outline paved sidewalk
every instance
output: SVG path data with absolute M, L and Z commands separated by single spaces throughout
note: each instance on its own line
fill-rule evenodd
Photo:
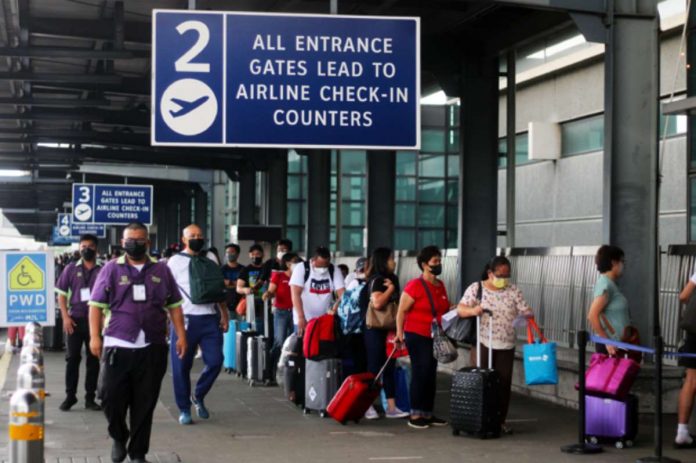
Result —
M 211 419 L 186 427 L 178 425 L 170 373 L 165 377 L 160 403 L 156 411 L 150 460 L 163 463 L 178 461 L 189 463 L 207 462 L 302 463 L 384 462 L 395 461 L 522 463 L 557 462 L 627 462 L 652 454 L 652 428 L 650 415 L 643 417 L 637 447 L 625 450 L 607 448 L 604 454 L 584 457 L 561 454 L 559 447 L 576 439 L 576 412 L 520 396 L 514 396 L 510 420 L 517 431 L 514 435 L 495 440 L 479 440 L 466 437 L 453 437 L 449 428 L 414 430 L 407 427 L 405 421 L 380 420 L 342 426 L 330 419 L 321 419 L 315 414 L 306 416 L 283 398 L 280 388 L 249 387 L 246 382 L 223 373 L 206 402 L 212 413 Z M 103 413 L 84 410 L 82 400 L 68 413 L 59 412 L 58 407 L 63 398 L 64 353 L 46 353 L 47 392 L 46 453 L 47 461 L 76 462 L 109 461 L 110 442 Z M 18 359 L 16 354 L 9 365 L 0 408 L 0 421 L 8 423 L 8 396 L 14 385 Z M 448 377 L 442 376 L 436 410 L 443 418 L 448 416 Z M 669 446 L 664 453 L 687 462 L 696 462 L 696 450 L 675 451 Z M 669 443 L 674 429 L 674 417 L 667 417 L 664 437 Z M 7 433 L 2 433 L 0 439 L 0 461 L 7 456 Z M 201 367 L 197 359 L 196 372 Z

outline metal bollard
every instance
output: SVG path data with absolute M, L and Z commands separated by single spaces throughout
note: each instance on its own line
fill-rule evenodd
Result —
M 25 335 L 31 334 L 38 335 L 42 337 L 43 337 L 43 333 L 42 326 L 37 322 L 29 322 L 25 327 Z
M 20 389 L 14 392 L 10 400 L 9 427 L 9 445 L 10 463 L 44 463 L 44 419 L 38 395 L 29 389 Z
M 23 346 L 29 345 L 33 345 L 39 348 L 39 349 L 43 349 L 43 337 L 38 335 L 32 334 L 26 334 L 23 340 L 22 345 Z
M 40 368 L 43 372 L 44 363 L 43 360 L 43 356 L 42 352 L 40 348 L 33 344 L 30 344 L 23 347 L 20 353 L 20 365 L 27 364 L 33 364 Z
M 42 416 L 45 411 L 45 399 L 46 395 L 45 388 L 45 377 L 42 369 L 36 365 L 29 363 L 27 363 L 20 366 L 17 372 L 17 389 L 30 389 L 37 395 L 40 401 Z

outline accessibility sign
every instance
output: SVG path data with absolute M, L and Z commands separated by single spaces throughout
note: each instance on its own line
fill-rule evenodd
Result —
M 95 236 L 98 238 L 106 238 L 106 226 L 103 224 L 81 223 L 74 223 L 72 220 L 72 214 L 68 213 L 59 213 L 57 221 L 58 232 L 60 236 L 68 239 L 72 238 L 77 238 L 85 234 L 90 234 Z M 74 239 L 73 239 L 73 242 L 78 242 Z
M 72 218 L 72 225 L 85 224 L 116 224 L 124 225 L 134 222 L 141 222 L 148 225 L 152 223 L 153 187 L 149 185 L 101 184 L 94 184 L 74 183 L 72 191 L 73 195 L 72 202 L 73 207 Z
M 417 17 L 383 17 L 163 10 L 153 10 L 152 106 L 151 144 L 166 146 L 212 146 L 349 149 L 403 149 L 416 150 L 420 148 L 420 23 Z
M 52 251 L 35 252 L 7 251 L 0 253 L 0 272 L 3 276 L 0 280 L 0 326 L 22 326 L 29 322 L 37 322 L 45 326 L 53 326 L 55 322 L 54 273 L 54 260 Z

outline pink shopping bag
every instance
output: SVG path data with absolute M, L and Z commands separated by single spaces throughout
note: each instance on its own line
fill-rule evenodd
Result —
M 591 356 L 590 364 L 586 372 L 586 391 L 590 394 L 616 398 L 622 400 L 627 396 L 640 370 L 640 365 L 632 359 L 611 357 L 604 354 L 596 353 Z

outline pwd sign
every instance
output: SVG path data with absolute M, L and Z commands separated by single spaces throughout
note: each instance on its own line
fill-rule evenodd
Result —
M 153 187 L 149 185 L 93 184 L 87 184 L 75 183 L 72 190 L 73 200 L 72 226 L 83 224 L 116 224 L 124 225 L 134 222 L 141 222 L 148 225 L 152 223 Z
M 45 326 L 53 326 L 55 322 L 54 267 L 53 252 L 23 252 L 9 251 L 0 253 L 0 269 L 2 276 L 0 283 L 0 326 L 22 326 L 29 322 L 37 322 Z
M 416 150 L 420 148 L 420 21 L 413 17 L 383 17 L 162 10 L 153 10 L 152 106 L 152 144 L 166 146 L 212 146 L 351 149 L 403 149 Z

